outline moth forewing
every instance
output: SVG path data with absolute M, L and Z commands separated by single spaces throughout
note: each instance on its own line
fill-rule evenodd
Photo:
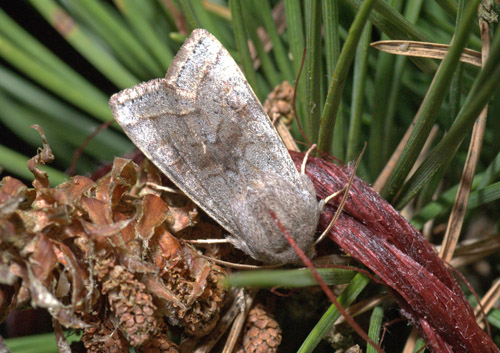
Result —
M 298 259 L 279 230 L 268 217 L 271 210 L 289 230 L 304 250 L 310 252 L 319 215 L 319 210 L 314 190 L 307 180 L 299 174 L 272 124 L 239 68 L 225 48 L 207 31 L 198 29 L 194 31 L 181 48 L 170 66 L 165 79 L 156 79 L 123 91 L 111 97 L 110 104 L 114 117 L 137 147 L 167 176 L 187 195 L 231 234 L 229 238 L 233 244 L 255 258 L 267 262 L 296 262 Z

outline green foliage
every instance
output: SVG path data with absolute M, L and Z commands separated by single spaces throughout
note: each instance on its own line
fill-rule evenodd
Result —
M 374 182 L 395 150 L 405 131 L 414 123 L 414 128 L 381 194 L 400 209 L 414 200 L 418 201 L 413 223 L 420 229 L 427 222 L 449 214 L 454 200 L 472 127 L 480 110 L 489 102 L 488 125 L 483 143 L 481 160 L 474 181 L 468 207 L 469 217 L 481 207 L 499 220 L 500 175 L 500 31 L 495 28 L 491 53 L 483 71 L 459 62 L 459 56 L 464 46 L 480 49 L 476 11 L 479 0 L 470 0 L 465 7 L 450 0 L 431 1 L 291 0 L 242 0 L 214 1 L 210 7 L 202 0 L 148 1 L 119 0 L 104 2 L 97 0 L 68 1 L 48 0 L 30 0 L 29 4 L 38 21 L 46 20 L 100 75 L 98 79 L 85 77 L 86 72 L 59 57 L 42 43 L 43 33 L 29 33 L 0 6 L 0 123 L 33 150 L 41 144 L 41 140 L 29 126 L 36 123 L 44 128 L 58 163 L 48 170 L 52 183 L 57 184 L 62 180 L 74 152 L 101 123 L 113 119 L 107 103 L 111 86 L 117 91 L 145 80 L 163 76 L 183 39 L 193 28 L 204 27 L 217 36 L 239 63 L 258 97 L 263 101 L 269 92 L 283 80 L 296 81 L 306 47 L 305 62 L 297 89 L 297 113 L 306 135 L 301 135 L 297 125 L 291 126 L 296 139 L 319 143 L 319 148 L 347 162 L 358 157 L 364 142 L 368 142 L 367 156 L 363 158 L 358 172 L 368 182 Z M 101 163 L 131 151 L 134 146 L 112 124 L 112 129 L 102 132 L 90 142 L 77 165 L 77 174 L 91 173 Z M 453 36 L 454 40 L 445 60 L 398 57 L 369 48 L 369 42 L 378 39 L 402 39 L 450 43 Z M 228 281 L 234 285 L 243 283 L 266 287 L 288 283 L 290 287 L 316 283 L 309 278 L 289 277 L 277 272 L 234 277 Z M 0 142 L 0 163 L 3 173 L 31 179 L 25 163 L 32 156 L 20 154 L 15 145 Z M 301 351 L 311 351 L 339 315 L 332 307 L 311 332 Z M 439 127 L 438 138 L 416 169 L 417 160 L 433 126 Z M 366 277 L 356 275 L 345 292 L 357 287 L 356 295 L 345 299 L 347 306 L 365 285 Z M 373 338 L 377 338 L 381 316 L 373 318 Z M 268 34 L 270 46 L 261 44 L 260 28 Z M 249 41 L 255 50 L 250 54 Z M 273 20 L 283 14 L 281 22 Z M 261 65 L 255 68 L 256 58 Z

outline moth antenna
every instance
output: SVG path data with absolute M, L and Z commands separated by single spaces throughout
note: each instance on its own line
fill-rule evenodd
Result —
M 293 97 L 292 102 L 292 106 L 295 118 L 295 120 L 302 135 L 305 140 L 308 144 L 311 144 L 311 142 L 306 135 L 301 125 L 300 120 L 298 117 L 296 106 L 296 101 L 297 93 L 299 82 L 305 62 L 307 48 L 305 47 L 304 46 L 301 64 L 299 70 L 295 84 Z
M 78 149 L 74 152 L 72 160 L 70 166 L 68 170 L 68 174 L 72 177 L 75 173 L 76 166 L 79 159 L 83 153 L 85 149 L 90 142 L 97 134 L 106 129 L 115 121 L 111 120 L 100 125 L 88 136 L 86 138 L 81 144 Z
M 183 195 L 185 195 L 181 190 L 156 184 L 151 182 L 146 182 L 146 186 L 148 186 L 155 190 L 160 191 L 176 194 Z
M 313 144 L 307 151 L 305 154 L 304 158 L 302 162 L 301 169 L 301 174 L 304 175 L 305 175 L 305 170 L 308 158 L 309 158 L 309 156 L 312 152 L 317 146 L 316 144 Z
M 344 192 L 343 196 L 339 205 L 331 221 L 328 226 L 316 241 L 313 245 L 316 245 L 323 240 L 333 227 L 335 223 L 339 217 L 347 200 L 349 193 L 351 187 L 355 176 L 356 171 L 359 165 L 361 159 L 365 151 L 366 147 L 366 142 L 355 164 L 347 185 L 344 188 L 325 198 L 325 204 L 331 199 L 336 196 L 341 192 Z
M 204 258 L 220 265 L 221 265 L 232 268 L 239 269 L 245 269 L 249 270 L 256 269 L 271 269 L 278 268 L 283 266 L 283 264 L 273 265 L 251 265 L 234 263 L 217 259 L 209 256 L 204 255 L 197 253 L 197 256 Z

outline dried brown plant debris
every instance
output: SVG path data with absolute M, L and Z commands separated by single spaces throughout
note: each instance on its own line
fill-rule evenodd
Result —
M 166 325 L 162 325 L 162 326 L 155 335 L 153 335 L 149 341 L 140 347 L 136 348 L 136 353 L 155 353 L 159 352 L 166 353 L 178 353 L 179 351 L 178 346 L 169 339 L 169 335 L 168 330 Z
M 109 321 L 98 321 L 98 323 L 84 329 L 81 339 L 88 353 L 106 352 L 115 353 L 124 353 L 129 352 L 129 345 L 127 341 L 120 331 L 115 329 L 115 324 L 108 320 Z
M 276 128 L 286 147 L 290 150 L 299 151 L 299 149 L 289 130 L 289 128 L 295 116 L 294 105 L 293 103 L 294 99 L 294 88 L 288 81 L 284 81 L 276 87 L 268 96 L 265 102 L 264 107 L 265 112 L 271 119 L 275 125 Z
M 194 249 L 180 241 L 177 237 L 193 229 L 197 234 L 212 233 L 212 227 L 199 220 L 193 204 L 183 197 L 166 195 L 146 185 L 161 183 L 161 174 L 146 160 L 139 166 L 127 159 L 116 158 L 109 173 L 96 180 L 81 176 L 76 176 L 52 189 L 46 174 L 37 166 L 51 161 L 54 157 L 44 139 L 44 148 L 28 164 L 34 175 L 33 188 L 29 188 L 17 179 L 6 177 L 0 183 L 0 319 L 4 319 L 11 310 L 28 305 L 46 308 L 63 327 L 83 330 L 82 340 L 88 351 L 113 352 L 129 351 L 129 346 L 137 347 L 140 352 L 177 352 L 177 347 L 168 338 L 168 326 L 177 326 L 183 336 L 193 335 L 204 336 L 216 325 L 225 295 L 225 290 L 218 281 L 224 274 L 222 269 L 199 255 Z M 170 206 L 183 202 L 182 207 Z
M 277 85 L 271 93 L 270 92 L 264 104 L 264 108 L 267 114 L 273 121 L 280 117 L 286 125 L 290 125 L 294 118 L 293 100 L 294 96 L 294 87 L 287 81 L 283 81 L 281 84 Z
M 257 304 L 250 310 L 246 321 L 246 325 L 243 337 L 243 342 L 244 352 L 249 353 L 262 353 L 266 352 L 273 353 L 277 351 L 282 339 L 280 326 L 266 307 L 261 304 Z

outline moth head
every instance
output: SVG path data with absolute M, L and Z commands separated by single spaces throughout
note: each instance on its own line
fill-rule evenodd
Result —
M 314 243 L 316 230 L 319 220 L 320 208 L 313 189 L 311 190 L 308 184 L 297 185 L 282 179 L 268 177 L 262 181 L 252 184 L 241 197 L 241 201 L 234 205 L 236 222 L 239 230 L 238 234 L 233 234 L 227 237 L 236 247 L 242 250 L 255 259 L 266 263 L 281 264 L 289 263 L 300 264 L 301 260 L 286 238 L 283 230 L 278 227 L 277 221 L 283 226 L 306 255 L 310 257 L 314 256 Z

